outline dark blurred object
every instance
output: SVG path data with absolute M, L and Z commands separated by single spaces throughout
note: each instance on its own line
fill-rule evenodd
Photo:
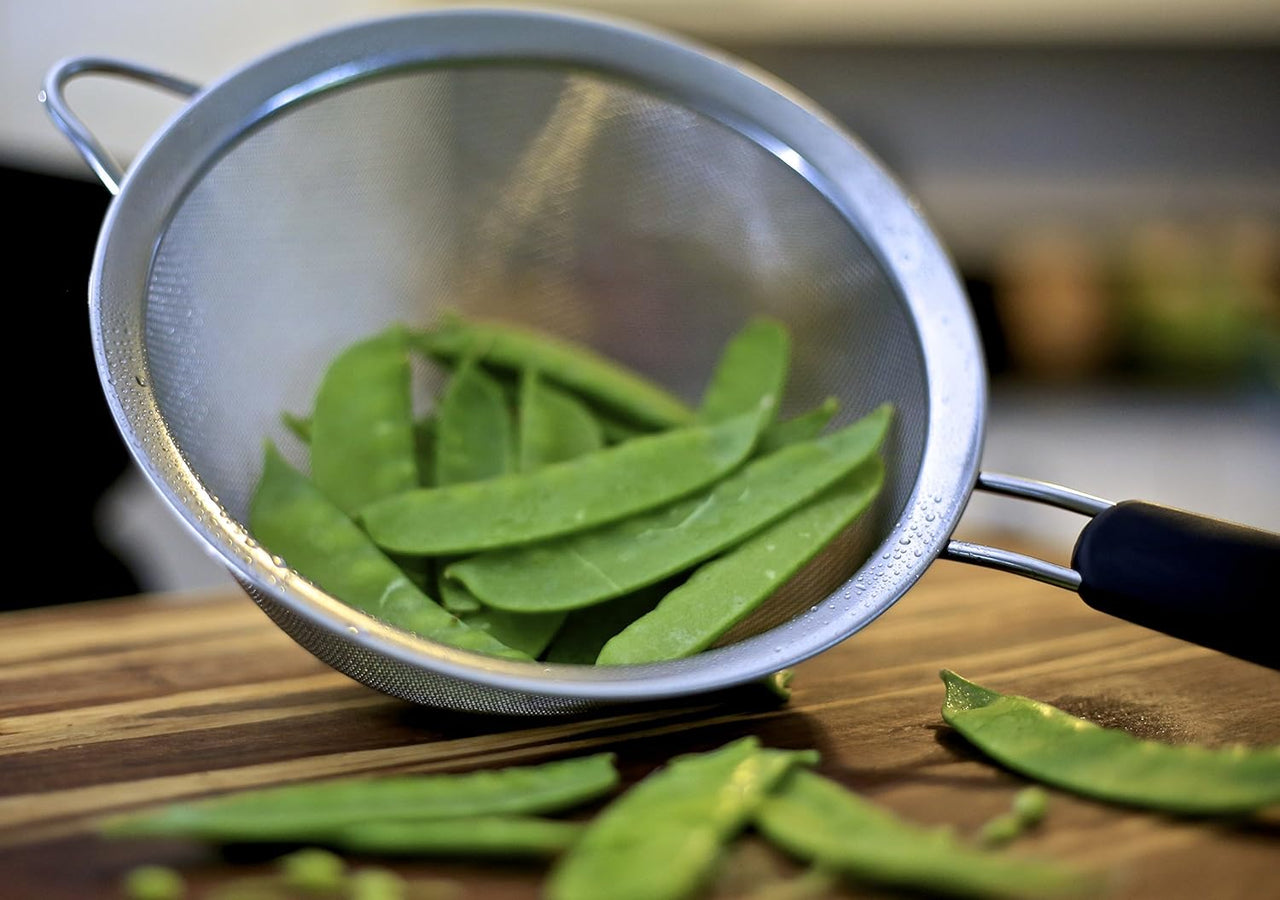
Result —
M 100 542 L 94 527 L 94 509 L 100 497 L 128 466 L 128 455 L 111 418 L 99 382 L 89 337 L 87 287 L 96 237 L 111 196 L 98 183 L 59 178 L 0 165 L 0 191 L 6 199 L 17 245 L 10 244 L 11 275 L 15 284 L 12 300 L 19 305 L 21 334 L 13 355 L 26 370 L 15 382 L 27 388 L 12 393 L 19 405 L 12 435 L 24 443 L 35 466 L 10 478 L 10 504 L 29 539 L 21 550 L 22 571 L 42 573 L 44 584 L 24 583 L 0 596 L 0 609 L 10 609 L 136 593 L 137 584 L 130 573 Z

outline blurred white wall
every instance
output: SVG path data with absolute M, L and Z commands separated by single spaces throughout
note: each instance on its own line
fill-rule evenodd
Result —
M 1048 0 L 1032 4 L 1014 0 L 586 0 L 556 0 L 542 5 L 619 15 L 723 44 L 784 42 L 857 43 L 1012 41 L 1264 43 L 1280 38 L 1280 4 L 1272 0 L 1131 0 Z M 404 0 L 199 0 L 178 3 L 171 0 L 0 0 L 0 160 L 43 169 L 88 173 L 52 127 L 34 99 L 43 76 L 57 59 L 79 55 L 117 56 L 204 83 L 282 44 L 348 21 L 450 4 Z M 134 86 L 93 81 L 73 85 L 70 92 L 77 111 L 122 159 L 128 160 L 175 108 L 172 100 Z

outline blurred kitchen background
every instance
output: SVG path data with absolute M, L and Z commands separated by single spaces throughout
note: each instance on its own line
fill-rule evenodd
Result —
M 768 69 L 826 107 L 895 171 L 932 219 L 965 278 L 986 346 L 993 397 L 984 467 L 1055 481 L 1111 498 L 1143 497 L 1280 531 L 1280 4 L 1274 0 L 1047 0 L 1035 4 L 1008 0 L 599 0 L 557 4 L 626 16 L 699 38 Z M 50 579 L 35 592 L 11 592 L 0 604 L 10 607 L 152 590 L 179 591 L 229 581 L 133 473 L 100 393 L 88 338 L 86 285 L 96 234 L 110 199 L 35 102 L 42 75 L 61 57 L 86 54 L 118 56 L 204 82 L 296 38 L 348 21 L 432 5 L 388 0 L 171 1 L 0 0 L 0 177 L 9 218 L 10 289 L 19 410 L 10 428 L 36 466 L 16 476 L 18 513 L 33 538 L 23 556 Z M 124 161 L 178 108 L 173 99 L 123 82 L 97 79 L 71 85 L 69 101 Z M 978 497 L 970 506 L 961 533 L 1043 546 L 1054 559 L 1066 559 L 1080 519 L 1018 502 Z

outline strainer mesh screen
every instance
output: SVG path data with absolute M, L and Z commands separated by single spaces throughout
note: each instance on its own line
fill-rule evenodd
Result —
M 923 446 L 926 415 L 924 368 L 914 330 L 878 260 L 826 197 L 784 161 L 732 127 L 604 74 L 549 66 L 503 64 L 421 68 L 361 81 L 288 108 L 245 135 L 214 161 L 180 205 L 158 244 L 148 287 L 144 339 L 155 396 L 174 440 L 192 469 L 232 516 L 243 520 L 260 465 L 262 441 L 269 436 L 300 464 L 306 457 L 278 423 L 282 409 L 306 414 L 324 366 L 343 346 L 394 321 L 426 326 L 446 309 L 525 322 L 585 343 L 646 373 L 692 402 L 697 400 L 723 342 L 753 313 L 783 319 L 794 337 L 793 365 L 784 414 L 796 413 L 835 394 L 845 423 L 888 399 L 900 413 L 886 453 L 888 486 L 856 549 L 830 558 L 815 584 L 846 578 L 898 517 L 914 482 Z M 768 626 L 787 613 L 776 609 L 759 622 Z

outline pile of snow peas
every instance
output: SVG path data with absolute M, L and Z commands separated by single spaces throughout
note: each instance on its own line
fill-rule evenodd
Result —
M 548 817 L 612 793 L 618 778 L 609 754 L 526 767 L 458 775 L 401 776 L 290 786 L 252 791 L 135 814 L 107 822 L 103 832 L 112 837 L 182 837 L 226 843 L 308 843 L 366 856 L 552 859 L 542 894 L 549 900 L 687 900 L 704 892 L 730 845 L 752 829 L 789 854 L 823 872 L 853 880 L 965 897 L 1032 898 L 1081 895 L 1096 887 L 1097 879 L 1054 863 L 992 852 L 963 841 L 946 829 L 928 829 L 909 824 L 810 770 L 818 761 L 817 751 L 768 748 L 748 736 L 711 751 L 678 756 L 611 800 L 589 821 Z M 336 873 L 341 864 L 317 850 L 310 855 Z
M 284 422 L 309 449 L 310 475 L 295 470 L 269 443 L 248 519 L 255 538 L 297 572 L 337 598 L 395 626 L 448 645 L 504 658 L 582 664 L 636 664 L 686 657 L 709 647 L 775 592 L 873 503 L 885 473 L 878 452 L 893 417 L 887 404 L 829 435 L 822 433 L 839 408 L 834 397 L 788 421 L 776 419 L 789 369 L 790 339 L 785 327 L 770 318 L 751 319 L 725 346 L 696 410 L 650 381 L 586 348 L 511 324 L 448 317 L 425 332 L 397 326 L 351 345 L 327 366 L 308 417 L 284 414 Z M 410 357 L 415 353 L 448 370 L 447 383 L 427 417 L 414 418 Z
M 812 869 L 777 888 L 825 892 L 842 880 L 947 896 L 978 898 L 1037 898 L 1099 895 L 1110 879 L 1055 863 L 995 850 L 1043 821 L 1050 797 L 1038 786 L 1018 791 L 1010 813 L 995 818 L 968 840 L 950 828 L 916 826 L 812 770 L 820 760 L 816 751 L 767 748 L 747 736 L 714 750 L 677 757 L 614 797 L 620 779 L 610 753 L 535 765 L 461 774 L 384 776 L 259 789 L 117 817 L 102 826 L 107 836 L 192 838 L 222 843 L 313 844 L 366 856 L 529 859 L 552 861 L 543 893 L 547 900 L 687 900 L 702 895 L 734 841 L 751 831 Z M 945 670 L 944 719 L 996 762 L 1043 783 L 1095 799 L 1182 815 L 1241 817 L 1280 805 L 1280 747 L 1212 749 L 1139 740 L 1119 730 L 1102 728 L 1033 699 L 996 693 Z M 176 873 L 141 872 L 137 880 L 172 886 Z M 556 816 L 607 799 L 602 809 L 590 818 Z M 341 864 L 317 850 L 311 855 L 332 869 Z

